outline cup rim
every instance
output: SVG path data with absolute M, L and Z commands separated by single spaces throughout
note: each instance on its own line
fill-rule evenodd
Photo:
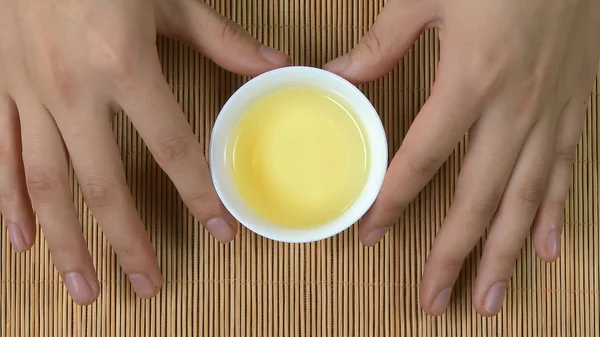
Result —
M 346 230 L 358 221 L 369 209 L 375 201 L 381 188 L 387 168 L 388 158 L 387 138 L 380 117 L 367 97 L 355 86 L 338 75 L 318 68 L 302 66 L 290 66 L 269 71 L 251 79 L 234 92 L 221 109 L 214 124 L 210 139 L 209 155 L 210 171 L 216 193 L 225 207 L 240 224 L 255 233 L 266 238 L 276 241 L 290 243 L 305 243 L 319 241 L 336 235 Z M 335 86 L 332 90 L 338 89 L 351 93 L 354 104 L 350 104 L 350 99 L 345 95 L 341 99 L 347 99 L 347 104 L 353 107 L 354 116 L 361 124 L 369 144 L 369 172 L 362 190 L 351 204 L 336 218 L 324 224 L 304 229 L 281 227 L 262 219 L 254 212 L 255 216 L 252 220 L 235 206 L 234 196 L 228 191 L 223 180 L 232 178 L 230 172 L 219 172 L 216 163 L 220 160 L 225 161 L 225 149 L 221 151 L 216 149 L 217 139 L 228 115 L 244 113 L 232 109 L 251 90 L 255 90 L 265 83 L 276 78 L 280 81 L 288 81 L 292 84 L 295 76 L 310 76 L 313 81 L 326 80 Z M 277 231 L 265 229 L 273 226 L 278 227 Z M 263 95 L 272 91 L 264 90 Z M 360 105 L 362 109 L 356 109 L 356 105 Z M 256 224 L 257 220 L 263 224 Z

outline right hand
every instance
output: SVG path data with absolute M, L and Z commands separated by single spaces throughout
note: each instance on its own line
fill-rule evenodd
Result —
M 155 43 L 157 33 L 174 37 L 190 44 L 228 70 L 252 76 L 290 63 L 286 55 L 262 45 L 241 28 L 220 15 L 201 0 L 155 0 L 152 4 L 142 0 L 120 1 L 88 0 L 74 1 L 0 0 L 0 140 L 0 209 L 7 224 L 15 251 L 25 251 L 34 243 L 36 210 L 55 265 L 76 303 L 85 304 L 93 302 L 99 294 L 98 279 L 73 204 L 68 173 L 70 159 L 84 197 L 118 256 L 119 262 L 140 297 L 152 297 L 157 293 L 163 282 L 153 249 L 129 191 L 111 125 L 112 114 L 123 108 L 160 165 L 174 183 L 183 200 L 197 219 L 222 243 L 233 239 L 237 230 L 237 223 L 222 205 L 214 190 L 202 149 L 162 74 Z
M 549 262 L 559 258 L 564 208 L 571 182 L 574 154 L 583 130 L 590 91 L 597 73 L 600 54 L 599 25 L 600 1 L 594 0 L 555 1 L 532 0 L 389 0 L 369 32 L 350 53 L 328 64 L 325 68 L 357 83 L 369 81 L 390 71 L 414 43 L 420 32 L 427 27 L 437 27 L 439 31 L 441 60 L 431 95 L 416 117 L 391 163 L 378 199 L 360 222 L 359 235 L 364 244 L 372 245 L 379 241 L 430 180 L 467 133 L 469 137 L 468 147 L 456 185 L 456 191 L 427 259 L 420 288 L 420 302 L 427 314 L 444 315 L 463 263 L 476 245 L 485 237 L 485 244 L 478 266 L 472 297 L 473 305 L 481 315 L 490 316 L 500 312 L 515 265 L 530 232 L 538 255 Z

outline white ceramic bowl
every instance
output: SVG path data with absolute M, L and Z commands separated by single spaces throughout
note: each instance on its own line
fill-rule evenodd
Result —
M 354 85 L 337 75 L 317 68 L 305 67 L 285 67 L 265 73 L 249 81 L 233 94 L 221 110 L 213 129 L 209 158 L 212 176 L 216 191 L 228 211 L 243 225 L 257 234 L 273 240 L 292 243 L 301 243 L 317 241 L 333 236 L 345 230 L 360 219 L 372 205 L 379 193 L 388 164 L 388 153 L 386 136 L 379 116 L 370 102 Z M 360 122 L 368 143 L 369 167 L 367 179 L 362 191 L 350 206 L 336 219 L 320 226 L 304 229 L 282 227 L 267 221 L 253 211 L 243 200 L 236 187 L 230 170 L 227 166 L 226 155 L 228 144 L 232 139 L 241 117 L 254 102 L 275 91 L 289 87 L 299 86 L 313 88 L 330 93 L 338 99 L 344 100 L 354 113 L 354 117 Z

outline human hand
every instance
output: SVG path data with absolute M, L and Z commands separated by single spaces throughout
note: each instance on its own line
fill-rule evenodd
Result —
M 420 304 L 428 314 L 437 315 L 444 313 L 463 262 L 489 226 L 490 230 L 479 266 L 472 304 L 482 315 L 496 315 L 500 310 L 515 263 L 531 227 L 536 252 L 543 260 L 552 261 L 559 257 L 564 207 L 570 185 L 575 148 L 582 132 L 588 99 L 600 57 L 600 2 L 595 0 L 554 1 L 528 0 L 457 0 L 389 0 L 371 30 L 351 52 L 327 64 L 325 68 L 357 83 L 376 79 L 391 70 L 426 28 L 438 27 L 441 45 L 441 59 L 437 78 L 431 96 L 418 114 L 391 164 L 379 197 L 360 224 L 359 235 L 364 244 L 372 245 L 382 238 L 401 213 L 433 176 L 468 130 L 470 137 L 469 148 L 460 173 L 453 203 L 441 227 L 427 262 L 420 288 Z
M 227 242 L 235 236 L 237 228 L 233 217 L 224 209 L 213 188 L 203 151 L 162 74 L 155 43 L 157 32 L 185 41 L 226 69 L 248 75 L 254 75 L 289 64 L 289 58 L 282 53 L 263 46 L 240 27 L 222 17 L 200 0 L 115 1 L 87 0 L 80 1 L 0 0 L 0 140 L 0 208 L 6 221 L 15 251 L 24 251 L 32 245 L 35 237 L 33 207 L 39 219 L 55 264 L 75 302 L 82 304 L 93 302 L 99 294 L 98 279 L 73 206 L 68 177 L 68 160 L 72 163 L 84 197 L 118 256 L 119 262 L 140 297 L 150 297 L 156 294 L 163 282 L 153 249 L 128 189 L 111 125 L 112 116 L 121 108 L 125 110 L 160 165 L 174 183 L 184 201 L 194 215 L 219 241 Z

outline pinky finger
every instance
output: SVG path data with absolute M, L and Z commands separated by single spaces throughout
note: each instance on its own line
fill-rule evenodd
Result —
M 7 225 L 8 232 L 13 248 L 17 252 L 24 252 L 32 246 L 35 238 L 35 221 L 24 178 L 23 162 L 21 156 L 20 128 L 17 109 L 13 101 L 8 95 L 0 93 L 0 210 Z
M 571 184 L 575 151 L 585 123 L 585 116 L 584 112 L 587 105 L 587 99 L 584 106 L 580 101 L 573 101 L 562 114 L 558 124 L 553 167 L 550 175 L 548 189 L 540 206 L 533 224 L 533 230 L 532 235 L 536 251 L 539 257 L 544 260 L 550 262 L 557 260 L 560 255 L 561 236 L 564 218 L 565 204 Z

